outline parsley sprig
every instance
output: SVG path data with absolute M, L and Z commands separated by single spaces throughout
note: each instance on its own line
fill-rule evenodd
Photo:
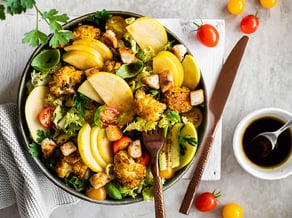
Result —
M 70 18 L 65 14 L 60 14 L 56 9 L 52 9 L 48 11 L 41 11 L 38 7 L 34 0 L 4 0 L 6 7 L 2 4 L 0 6 L 0 19 L 2 20 L 6 19 L 5 8 L 7 13 L 11 15 L 24 13 L 28 9 L 34 8 L 36 11 L 36 24 L 35 29 L 26 33 L 22 41 L 24 43 L 28 44 L 32 47 L 35 47 L 41 44 L 47 44 L 49 41 L 49 45 L 54 48 L 65 45 L 69 40 L 73 38 L 73 35 L 71 31 L 63 29 L 62 24 L 66 23 Z M 43 32 L 39 30 L 39 15 L 42 21 L 46 22 L 52 34 L 51 38 Z

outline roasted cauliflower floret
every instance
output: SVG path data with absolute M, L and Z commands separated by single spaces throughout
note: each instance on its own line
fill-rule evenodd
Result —
M 167 108 L 165 104 L 160 102 L 153 97 L 152 95 L 148 94 L 145 93 L 142 89 L 138 89 L 135 94 L 134 107 L 135 112 L 142 118 L 146 120 L 147 121 L 153 122 L 158 121 L 161 117 L 162 114 L 166 108 Z
M 65 66 L 61 68 L 60 68 L 51 78 L 49 82 L 50 92 L 57 97 L 59 97 L 62 95 L 68 95 L 73 94 L 76 92 L 74 87 L 82 81 L 83 73 L 82 71 L 77 70 L 72 66 Z
M 113 169 L 115 178 L 119 181 L 126 187 L 130 188 L 134 188 L 138 186 L 140 182 L 146 175 L 146 167 L 143 165 L 135 162 L 134 159 L 128 156 L 127 151 L 123 150 L 120 150 L 114 157 L 114 167 Z
M 98 28 L 91 25 L 82 25 L 80 26 L 79 26 L 73 30 L 73 38 L 75 41 L 77 40 L 89 38 L 90 39 L 99 39 L 101 35 L 101 30 Z
M 169 108 L 178 113 L 181 113 L 186 112 L 192 109 L 192 105 L 190 103 L 190 91 L 188 88 L 184 87 L 174 87 L 164 93 L 164 101 L 167 105 Z
M 104 71 L 106 72 L 110 72 L 114 73 L 120 68 L 121 64 L 121 62 L 119 62 L 112 60 L 106 60 L 104 64 Z

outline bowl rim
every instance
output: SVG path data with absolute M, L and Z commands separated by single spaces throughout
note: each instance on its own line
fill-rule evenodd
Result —
M 258 119 L 263 117 L 270 116 L 278 118 L 285 121 L 292 118 L 292 113 L 283 109 L 274 107 L 268 107 L 264 108 L 261 108 L 251 112 L 244 116 L 237 125 L 234 132 L 233 137 L 233 152 L 236 159 L 238 163 L 245 171 L 253 176 L 261 179 L 270 180 L 275 180 L 284 178 L 292 174 L 292 152 L 289 158 L 279 165 L 273 167 L 267 168 L 261 167 L 255 164 L 247 158 L 245 154 L 241 145 L 241 139 L 243 136 L 245 128 L 254 121 Z M 292 130 L 291 133 L 292 135 Z
M 40 51 L 44 49 L 47 45 L 39 45 L 33 52 L 30 57 L 29 57 L 21 76 L 18 88 L 17 103 L 19 122 L 19 127 L 21 135 L 21 139 L 27 149 L 31 141 L 29 135 L 29 131 L 26 123 L 24 111 L 25 101 L 27 97 L 27 92 L 26 83 L 30 78 L 31 61 Z M 45 175 L 51 181 L 60 188 L 74 196 L 89 202 L 106 205 L 123 205 L 135 203 L 143 201 L 142 197 L 132 198 L 125 198 L 121 201 L 119 201 L 108 199 L 101 201 L 92 199 L 68 186 L 66 186 L 62 180 L 52 174 L 49 170 L 44 164 L 38 157 L 32 157 L 34 161 L 39 168 Z M 201 77 L 199 86 L 204 88 L 204 93 L 205 100 L 204 116 L 204 120 L 202 126 L 197 134 L 200 135 L 197 151 L 197 153 L 200 148 L 201 143 L 205 137 L 207 128 L 208 118 L 208 110 L 207 106 L 208 100 L 208 94 L 205 81 L 203 75 Z M 189 164 L 180 170 L 173 178 L 166 182 L 163 187 L 163 191 L 167 190 L 182 178 L 189 169 L 193 163 L 196 158 L 196 154 L 192 160 Z M 65 24 L 63 26 L 64 29 L 69 29 L 76 25 L 84 21 L 87 17 L 95 14 L 95 12 L 91 12 L 77 17 L 70 20 Z M 130 17 L 142 17 L 146 16 L 134 12 L 109 10 L 107 12 L 114 15 L 118 15 Z M 176 39 L 179 43 L 184 44 L 182 40 L 178 37 L 174 33 L 164 26 L 167 32 L 168 36 Z M 188 54 L 192 54 L 188 48 L 187 49 Z M 48 36 L 51 37 L 51 34 Z

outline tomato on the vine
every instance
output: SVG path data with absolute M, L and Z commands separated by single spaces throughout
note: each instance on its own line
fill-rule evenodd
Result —
M 197 37 L 201 43 L 208 47 L 214 47 L 218 44 L 219 40 L 219 35 L 218 31 L 213 25 L 209 24 L 205 24 L 199 25 L 195 23 L 194 24 L 198 27 L 197 32 Z
M 143 149 L 142 152 L 142 156 L 136 159 L 136 162 L 145 166 L 146 166 L 150 163 L 151 157 L 149 151 L 145 149 Z
M 227 8 L 230 13 L 236 15 L 241 14 L 245 9 L 245 1 L 243 0 L 229 0 L 228 5 L 227 3 Z
M 214 209 L 216 207 L 217 203 L 217 198 L 221 196 L 221 194 L 222 193 L 213 191 L 212 193 L 210 192 L 205 192 L 199 195 L 195 202 L 195 206 L 199 211 L 204 212 L 210 211 Z
M 133 140 L 127 136 L 122 136 L 119 140 L 115 141 L 114 140 L 113 147 L 113 154 L 116 154 L 118 151 L 126 149 L 130 143 L 131 144 L 133 141 Z
M 55 111 L 55 106 L 49 106 L 45 108 L 39 113 L 38 118 L 41 124 L 46 128 L 51 128 L 53 125 L 53 120 L 52 120 L 54 109 Z
M 259 26 L 259 17 L 258 19 L 257 15 L 249 15 L 245 16 L 241 21 L 240 26 L 242 32 L 248 34 L 254 33 L 258 28 Z
M 278 0 L 260 0 L 260 4 L 265 8 L 273 8 L 278 2 Z
M 239 204 L 234 203 L 230 203 L 228 204 L 223 207 L 222 214 L 223 218 L 242 218 L 243 216 L 243 211 Z

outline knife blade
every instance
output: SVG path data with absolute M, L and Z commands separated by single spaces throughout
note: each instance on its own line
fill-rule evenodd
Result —
M 249 38 L 247 36 L 243 36 L 236 44 L 230 53 L 223 66 L 220 72 L 219 76 L 217 80 L 208 104 L 209 116 L 209 129 L 205 138 L 202 144 L 202 147 L 199 152 L 197 161 L 196 161 L 194 170 L 179 211 L 185 214 L 189 214 L 192 205 L 204 170 L 206 165 L 207 161 L 214 139 L 217 127 L 219 122 L 221 118 L 231 90 L 237 72 L 242 58 Z

